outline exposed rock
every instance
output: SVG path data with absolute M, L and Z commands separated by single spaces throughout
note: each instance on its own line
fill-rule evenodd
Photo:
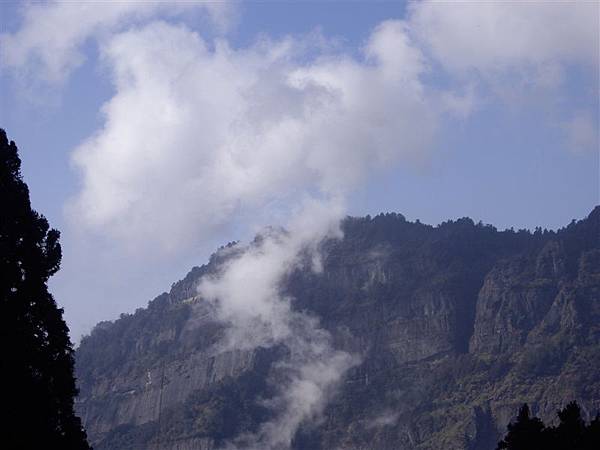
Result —
M 294 437 L 293 449 L 491 449 L 522 402 L 528 402 L 534 412 L 550 423 L 557 409 L 576 399 L 588 417 L 600 409 L 600 208 L 596 208 L 588 218 L 556 232 L 504 232 L 463 219 L 435 227 L 409 222 L 395 213 L 362 219 L 348 218 L 344 223 L 345 238 L 323 244 L 323 272 L 300 269 L 290 274 L 280 289 L 293 299 L 293 307 L 318 317 L 322 326 L 331 333 L 334 347 L 362 356 L 362 364 L 350 370 L 318 423 L 305 423 Z M 261 401 L 273 395 L 272 364 L 286 358 L 286 352 L 277 348 L 223 352 L 217 345 L 223 336 L 224 326 L 214 320 L 210 305 L 196 295 L 195 285 L 202 276 L 215 272 L 223 261 L 241 249 L 233 243 L 217 252 L 207 265 L 192 270 L 184 279 L 135 314 L 97 326 L 76 352 L 81 394 L 77 406 L 95 448 L 215 449 L 243 433 L 255 431 L 271 414 Z

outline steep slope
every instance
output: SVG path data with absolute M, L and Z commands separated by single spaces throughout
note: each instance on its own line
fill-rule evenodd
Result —
M 405 221 L 401 215 L 388 214 L 370 218 L 349 218 L 343 223 L 344 238 L 323 243 L 323 271 L 294 270 L 280 287 L 292 300 L 294 308 L 316 317 L 331 334 L 334 347 L 361 356 L 361 363 L 349 371 L 319 422 L 302 424 L 291 446 L 300 449 L 487 449 L 492 448 L 520 403 L 528 401 L 534 412 L 550 422 L 556 409 L 572 399 L 578 400 L 588 416 L 600 408 L 600 206 L 587 218 L 556 232 L 501 231 L 463 219 L 435 227 Z M 223 336 L 224 325 L 215 320 L 211 304 L 198 297 L 195 286 L 203 276 L 215 273 L 227 258 L 243 249 L 232 243 L 218 251 L 205 266 L 194 268 L 184 279 L 136 313 L 97 326 L 76 351 L 80 392 L 78 409 L 96 449 L 154 448 L 169 449 L 217 449 L 238 435 L 254 432 L 270 416 L 264 400 L 273 396 L 273 368 L 287 357 L 284 347 L 216 352 L 215 346 Z

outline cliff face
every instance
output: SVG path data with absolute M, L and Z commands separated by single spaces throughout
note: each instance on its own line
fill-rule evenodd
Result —
M 520 404 L 527 401 L 544 420 L 551 421 L 556 409 L 575 398 L 588 416 L 600 409 L 600 207 L 588 217 L 557 232 L 504 232 L 463 219 L 434 227 L 405 221 L 400 215 L 381 215 L 374 218 L 346 219 L 343 239 L 326 242 L 323 247 L 323 272 L 296 269 L 280 287 L 292 299 L 294 308 L 314 315 L 331 334 L 334 347 L 361 356 L 361 363 L 349 371 L 319 422 L 302 424 L 291 446 L 300 449 L 492 449 Z M 147 306 L 112 323 L 100 323 L 76 351 L 80 394 L 77 407 L 96 449 L 215 449 L 242 433 L 254 432 L 271 414 L 264 401 L 273 395 L 271 376 L 276 363 L 286 360 L 286 350 L 276 347 L 245 351 L 214 352 L 215 346 L 223 336 L 224 326 L 215 320 L 211 306 L 196 295 L 197 280 L 215 271 L 237 246 L 216 253 L 208 264 L 196 269 Z

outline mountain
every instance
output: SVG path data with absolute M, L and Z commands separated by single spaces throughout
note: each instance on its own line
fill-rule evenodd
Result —
M 534 413 L 550 424 L 557 409 L 576 399 L 586 420 L 600 410 L 600 206 L 586 218 L 557 231 L 501 231 L 465 218 L 433 226 L 408 221 L 400 214 L 382 214 L 372 218 L 348 218 L 342 223 L 344 238 L 327 240 L 321 247 L 323 270 L 317 271 L 302 266 L 288 273 L 279 291 L 292 301 L 293 309 L 313 318 L 330 334 L 333 348 L 360 356 L 360 362 L 347 371 L 318 420 L 302 422 L 290 446 L 295 449 L 493 449 L 521 404 L 527 402 Z M 290 355 L 279 345 L 214 352 L 225 333 L 225 325 L 215 318 L 211 304 L 198 295 L 197 284 L 204 277 L 217 274 L 227 260 L 245 249 L 233 243 L 217 251 L 206 265 L 194 268 L 168 292 L 152 300 L 146 308 L 112 322 L 101 322 L 81 343 L 75 354 L 80 393 L 76 407 L 95 449 L 215 449 L 230 446 L 234 438 L 256 432 L 272 413 L 269 404 L 278 370 Z

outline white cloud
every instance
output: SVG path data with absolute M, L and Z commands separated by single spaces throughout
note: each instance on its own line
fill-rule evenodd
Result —
M 119 1 L 109 2 L 52 1 L 41 3 L 24 3 L 21 8 L 22 16 L 22 24 L 19 30 L 13 34 L 3 33 L 0 37 L 0 60 L 2 66 L 15 70 L 28 81 L 41 80 L 51 83 L 63 82 L 71 71 L 82 63 L 84 57 L 81 48 L 87 39 L 104 35 L 118 29 L 128 23 L 147 20 L 159 14 L 177 15 L 198 8 L 205 10 L 218 26 L 225 27 L 232 14 L 231 4 L 226 2 L 176 1 Z
M 436 62 L 449 77 L 453 88 L 441 94 L 441 104 L 455 116 L 466 118 L 482 105 L 504 103 L 515 111 L 531 110 L 532 106 L 548 118 L 549 127 L 557 123 L 567 131 L 570 149 L 590 147 L 599 131 L 591 119 L 577 114 L 569 121 L 563 122 L 564 111 L 571 107 L 560 102 L 569 97 L 570 84 L 578 82 L 571 79 L 573 68 L 593 73 L 593 79 L 598 80 L 600 49 L 600 4 L 596 2 L 507 2 L 497 1 L 475 2 L 424 2 L 411 2 L 408 9 L 406 31 L 431 62 Z
M 185 28 L 159 22 L 115 36 L 103 50 L 103 61 L 112 69 L 116 95 L 102 107 L 106 125 L 76 150 L 73 161 L 82 174 L 82 189 L 70 210 L 78 224 L 124 239 L 131 245 L 151 243 L 170 250 L 203 238 L 244 212 L 263 209 L 272 202 L 295 204 L 294 199 L 306 192 L 326 194 L 345 192 L 357 185 L 373 170 L 386 166 L 402 158 L 420 158 L 427 149 L 436 126 L 437 114 L 419 77 L 424 69 L 421 53 L 411 46 L 400 22 L 387 22 L 376 28 L 366 46 L 364 61 L 341 54 L 325 53 L 307 62 L 306 54 L 321 44 L 310 39 L 263 40 L 246 49 L 232 49 L 221 39 L 211 49 L 197 34 Z
M 274 42 L 266 39 L 246 48 L 231 49 L 225 39 L 207 43 L 187 28 L 158 22 L 142 28 L 131 28 L 131 24 L 145 22 L 159 14 L 177 14 L 190 7 L 206 7 L 214 18 L 231 17 L 229 3 L 181 2 L 172 7 L 160 2 L 123 2 L 95 4 L 53 2 L 27 5 L 21 30 L 2 37 L 3 62 L 7 67 L 31 69 L 33 60 L 42 65 L 41 77 L 61 81 L 81 59 L 81 45 L 88 37 L 101 37 L 102 60 L 112 74 L 116 93 L 104 106 L 105 126 L 78 148 L 73 159 L 82 176 L 82 189 L 69 209 L 76 224 L 120 239 L 133 247 L 149 246 L 173 250 L 211 235 L 214 230 L 267 205 L 291 203 L 302 192 L 348 191 L 380 167 L 388 167 L 400 160 L 425 159 L 443 113 L 467 119 L 488 93 L 466 74 L 497 80 L 510 73 L 511 82 L 494 89 L 503 98 L 515 97 L 514 73 L 528 84 L 557 87 L 566 63 L 597 64 L 597 4 L 509 4 L 492 2 L 455 4 L 424 2 L 411 4 L 407 21 L 385 21 L 375 29 L 358 57 L 326 49 L 322 37 L 289 38 Z M 436 61 L 462 81 L 442 91 L 425 76 Z
M 411 4 L 409 16 L 410 30 L 438 62 L 454 74 L 463 75 L 473 70 L 484 76 L 494 76 L 507 71 L 536 71 L 543 77 L 545 69 L 556 71 L 556 65 L 571 64 L 598 65 L 598 35 L 599 5 L 595 2 L 512 2 L 490 1 L 486 2 L 416 2 Z

